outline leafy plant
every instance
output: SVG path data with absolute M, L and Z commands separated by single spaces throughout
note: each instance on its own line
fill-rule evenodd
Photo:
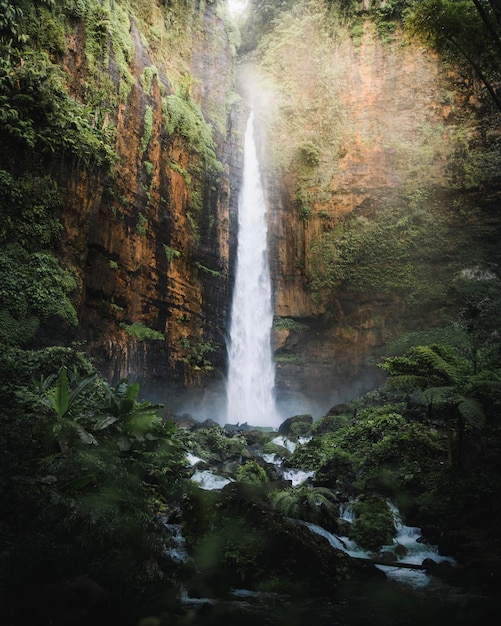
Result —
M 119 327 L 123 328 L 128 335 L 136 337 L 140 341 L 150 340 L 161 341 L 165 341 L 165 336 L 161 332 L 154 329 L 148 327 L 141 323 L 137 322 L 133 322 L 132 324 L 121 323 Z
M 353 507 L 356 516 L 350 527 L 349 534 L 350 538 L 357 542 L 363 549 L 374 551 L 385 545 L 391 544 L 396 534 L 392 513 L 385 500 L 375 497 L 369 497 L 356 501 Z
M 332 530 L 337 530 L 337 518 L 339 513 L 336 498 L 334 492 L 328 488 L 320 487 L 311 487 L 304 485 L 296 488 L 291 488 L 284 490 L 270 493 L 270 498 L 272 505 L 283 514 L 287 516 L 308 521 Z
M 237 481 L 252 484 L 260 484 L 268 482 L 268 478 L 264 469 L 255 461 L 251 460 L 241 465 L 237 468 L 236 477 Z
M 471 362 L 461 356 L 451 347 L 436 344 L 428 346 L 416 346 L 400 357 L 386 357 L 380 365 L 390 376 L 388 384 L 410 389 L 421 389 L 421 402 L 431 408 L 438 407 L 444 410 L 445 419 L 451 424 L 456 422 L 458 447 L 456 461 L 461 467 L 463 442 L 466 427 L 481 428 L 485 422 L 485 416 L 481 401 L 482 396 L 490 392 L 499 395 L 501 391 L 501 376 L 499 372 L 484 370 L 474 371 Z M 449 445 L 449 461 L 452 462 L 452 446 Z

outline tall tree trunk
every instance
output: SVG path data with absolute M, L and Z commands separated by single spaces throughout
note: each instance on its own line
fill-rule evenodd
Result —
M 498 50 L 501 54 L 501 42 L 499 34 L 496 30 L 493 24 L 490 16 L 485 9 L 480 0 L 472 0 L 485 26 Z

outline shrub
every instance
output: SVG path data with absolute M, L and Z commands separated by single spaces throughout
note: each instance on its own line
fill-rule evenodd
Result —
M 265 471 L 262 467 L 258 465 L 256 461 L 247 461 L 244 465 L 240 465 L 237 470 L 236 475 L 237 481 L 252 484 L 259 484 L 263 483 L 268 482 L 268 478 Z
M 356 516 L 350 528 L 349 537 L 355 541 L 364 549 L 374 551 L 382 547 L 391 543 L 396 534 L 392 513 L 388 507 L 386 501 L 380 498 L 374 497 L 368 497 L 355 503 L 353 508 Z

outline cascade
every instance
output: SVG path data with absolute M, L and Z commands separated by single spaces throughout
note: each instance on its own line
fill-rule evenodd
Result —
M 232 308 L 228 354 L 227 403 L 227 421 L 233 423 L 246 423 L 256 426 L 278 426 L 280 419 L 275 405 L 274 390 L 275 371 L 271 352 L 271 330 L 273 319 L 271 296 L 271 283 L 268 258 L 266 207 L 254 137 L 254 117 L 251 111 L 245 135 L 243 180 L 238 205 L 238 237 L 236 271 Z

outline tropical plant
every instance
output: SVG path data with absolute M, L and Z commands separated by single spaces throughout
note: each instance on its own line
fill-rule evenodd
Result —
M 155 431 L 157 427 L 161 427 L 161 419 L 159 413 L 162 405 L 147 402 L 139 403 L 138 396 L 140 388 L 138 382 L 129 384 L 127 379 L 123 379 L 114 387 L 104 382 L 105 402 L 94 417 L 93 432 L 107 431 L 108 436 L 111 432 L 120 450 L 125 451 L 129 450 L 134 442 L 141 442 L 147 439 L 156 439 Z
M 260 484 L 268 482 L 268 478 L 264 469 L 255 461 L 251 460 L 242 465 L 238 467 L 236 474 L 237 481 L 246 483 L 251 484 Z
M 296 489 L 292 487 L 284 490 L 273 492 L 270 495 L 272 506 L 286 516 L 310 522 L 322 526 L 327 529 L 333 530 L 337 530 L 338 505 L 337 507 L 335 493 L 330 489 L 322 487 L 310 487 L 306 485 L 302 485 Z
M 482 404 L 482 399 L 491 394 L 499 394 L 501 390 L 501 377 L 499 371 L 482 370 L 476 371 L 473 363 L 448 346 L 435 344 L 426 346 L 415 346 L 402 356 L 385 358 L 380 365 L 390 376 L 387 384 L 411 390 L 419 389 L 422 403 L 428 406 L 430 416 L 434 408 L 441 408 L 441 414 L 448 423 L 450 436 L 448 454 L 449 462 L 453 462 L 452 439 L 452 430 L 455 424 L 457 439 L 457 452 L 456 461 L 459 467 L 462 463 L 462 450 L 465 431 L 466 427 L 482 428 L 485 422 L 485 414 Z
M 51 431 L 64 453 L 68 452 L 70 441 L 75 433 L 83 443 L 90 444 L 97 444 L 96 439 L 81 422 L 89 416 L 73 410 L 79 398 L 86 388 L 96 380 L 97 375 L 93 374 L 82 378 L 72 378 L 73 385 L 71 389 L 67 368 L 61 367 L 57 376 L 53 375 L 46 377 L 41 376 L 39 380 L 34 380 L 33 384 L 35 388 L 46 400 L 55 414 L 55 418 L 51 425 Z

